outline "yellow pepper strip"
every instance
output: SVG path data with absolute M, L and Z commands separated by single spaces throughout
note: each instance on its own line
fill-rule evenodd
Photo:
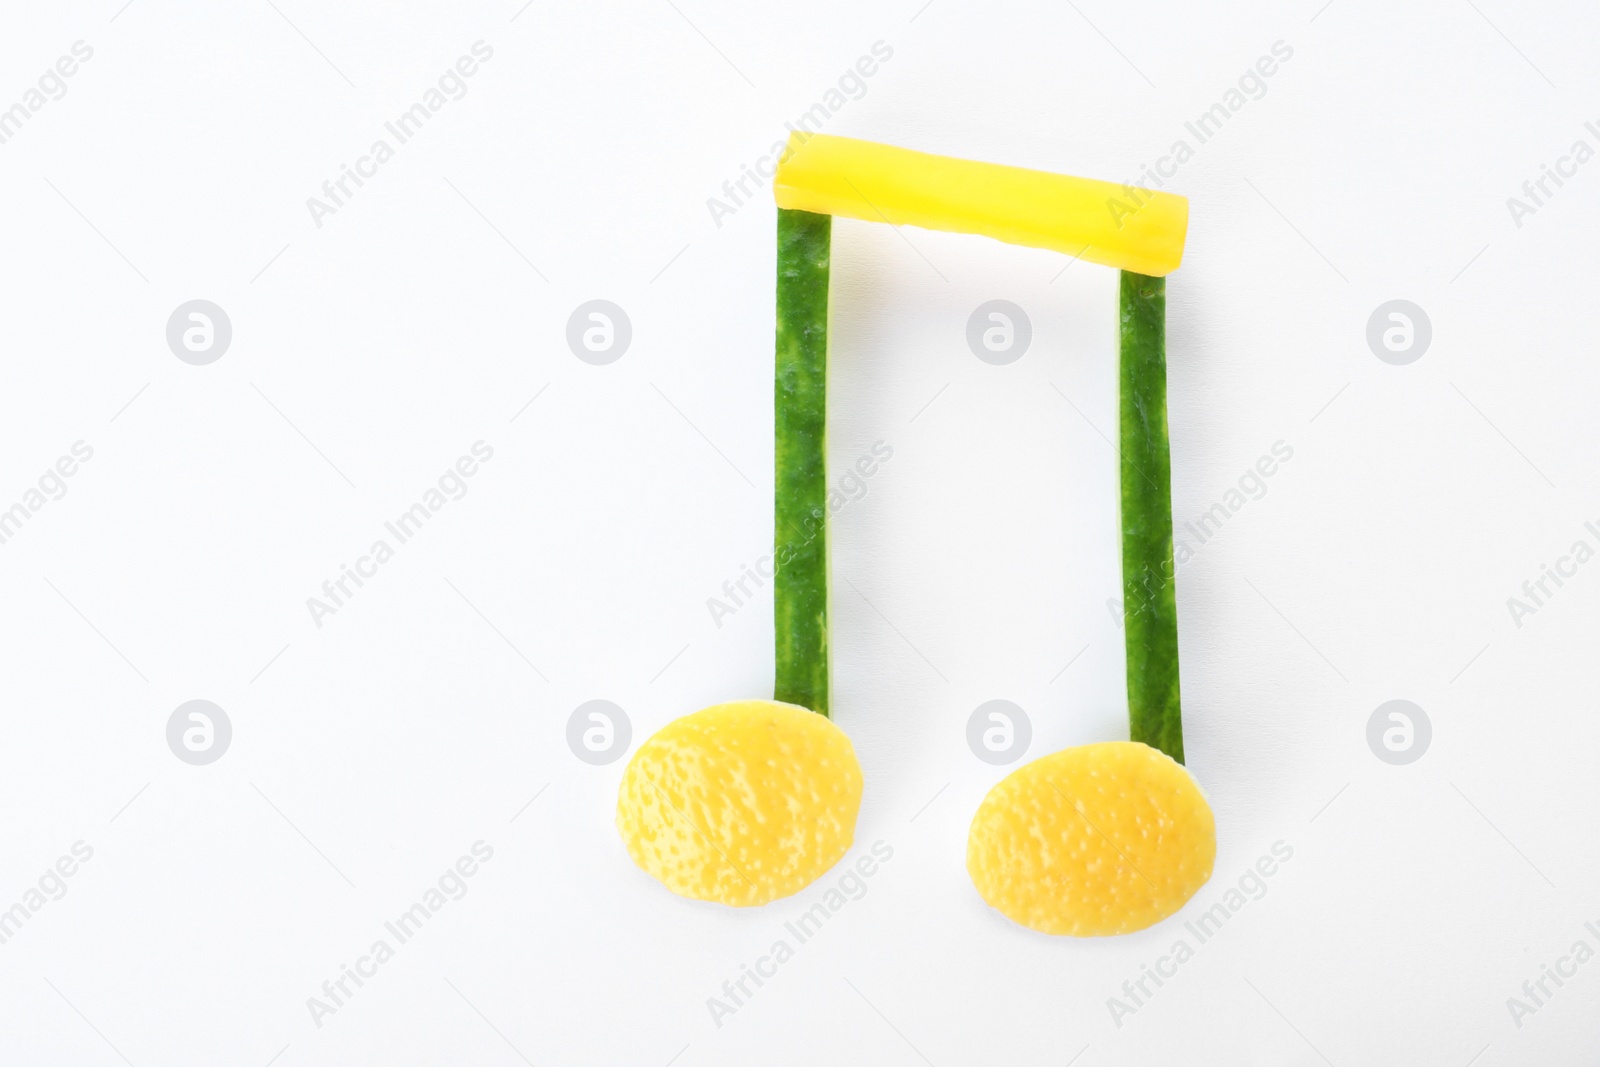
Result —
M 1181 263 L 1188 220 L 1188 200 L 1178 195 L 1041 171 L 934 155 L 857 139 L 793 132 L 773 183 L 778 207 L 871 221 L 988 236 L 1007 243 L 1051 249 L 1100 264 L 1155 277 L 1171 274 Z

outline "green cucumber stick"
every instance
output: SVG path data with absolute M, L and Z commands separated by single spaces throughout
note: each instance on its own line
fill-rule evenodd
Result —
M 776 343 L 775 366 L 775 570 L 774 583 L 775 675 L 774 698 L 829 715 L 828 542 L 827 538 L 826 387 L 831 228 L 831 215 L 779 208 L 777 227 Z
M 1182 764 L 1184 759 L 1179 682 L 1179 662 L 1171 494 L 1170 453 L 1166 410 L 1165 279 L 1121 271 L 1119 288 L 1120 478 L 1122 568 L 1125 611 L 1126 670 L 1131 739 L 1156 748 Z

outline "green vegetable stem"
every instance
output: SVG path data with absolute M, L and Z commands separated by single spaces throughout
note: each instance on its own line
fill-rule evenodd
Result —
M 826 407 L 831 216 L 779 208 L 777 230 L 776 352 L 775 363 L 775 572 L 774 583 L 775 673 L 774 698 L 829 715 L 828 540 L 827 536 Z
M 1169 442 L 1166 410 L 1165 279 L 1123 271 L 1120 276 L 1119 307 L 1120 331 L 1120 483 L 1122 564 L 1125 611 L 1126 670 L 1131 739 L 1158 749 L 1181 763 L 1184 759 L 1181 715 Z

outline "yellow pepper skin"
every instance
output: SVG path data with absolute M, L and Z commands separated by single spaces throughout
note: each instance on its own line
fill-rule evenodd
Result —
M 793 133 L 774 179 L 775 200 L 781 208 L 946 231 L 977 234 L 1014 244 L 1051 249 L 1096 263 L 1160 278 L 1177 269 L 1182 260 L 1188 220 L 1188 200 L 1178 195 L 1023 168 L 945 157 L 857 139 L 820 134 Z

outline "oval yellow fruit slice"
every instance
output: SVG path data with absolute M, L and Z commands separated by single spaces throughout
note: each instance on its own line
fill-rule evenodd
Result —
M 1049 934 L 1085 937 L 1127 933 L 1147 928 L 1177 912 L 1211 876 L 1216 851 L 1215 824 L 1210 805 L 1186 769 L 1163 753 L 1137 742 L 1110 742 L 1070 748 L 1038 759 L 1013 772 L 990 791 L 971 821 L 966 865 L 974 885 L 985 901 L 1018 924 Z
M 799 891 L 833 867 L 851 847 L 864 779 L 850 739 L 826 717 L 793 704 L 753 699 L 713 706 L 670 722 L 641 746 L 626 767 L 619 792 L 616 825 L 630 856 L 644 870 L 677 895 L 739 907 L 761 905 Z

